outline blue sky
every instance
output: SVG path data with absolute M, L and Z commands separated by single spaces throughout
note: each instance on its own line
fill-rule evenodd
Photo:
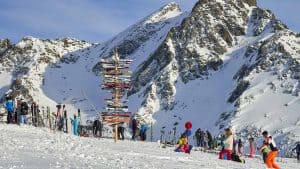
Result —
M 179 3 L 183 10 L 190 10 L 197 0 L 25 0 L 0 0 L 0 38 L 9 38 L 16 42 L 24 36 L 29 35 L 36 37 L 43 38 L 73 37 L 93 42 L 101 42 L 109 39 L 127 27 L 133 24 L 138 20 L 146 16 L 169 2 L 174 1 Z M 259 0 L 260 6 L 274 10 L 275 14 L 289 26 L 293 30 L 300 32 L 300 15 L 297 13 L 300 8 L 300 0 Z

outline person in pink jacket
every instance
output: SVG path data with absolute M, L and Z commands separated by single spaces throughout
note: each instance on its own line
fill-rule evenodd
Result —
M 231 160 L 231 155 L 233 148 L 233 144 L 234 140 L 233 135 L 231 129 L 227 128 L 226 130 L 225 128 L 225 140 L 223 142 L 223 147 L 220 153 L 219 154 L 219 159 L 224 159 Z

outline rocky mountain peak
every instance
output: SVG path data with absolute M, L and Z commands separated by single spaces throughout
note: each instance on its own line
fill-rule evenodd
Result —
M 149 23 L 160 22 L 169 18 L 171 17 L 169 16 L 173 16 L 181 12 L 180 6 L 176 3 L 174 2 L 172 2 L 162 7 L 158 10 L 154 12 L 147 18 L 146 19 L 146 23 Z

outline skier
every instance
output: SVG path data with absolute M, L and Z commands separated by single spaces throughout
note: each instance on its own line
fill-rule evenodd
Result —
M 292 151 L 295 151 L 296 149 L 297 157 L 297 161 L 300 162 L 300 142 L 298 142 L 296 146 Z
M 253 137 L 249 138 L 249 140 L 250 152 L 249 157 L 254 158 L 255 150 L 255 142 Z
M 138 123 L 136 119 L 137 118 L 133 118 L 131 123 L 132 127 L 131 125 L 132 129 L 132 140 L 136 140 L 135 139 L 137 133 L 138 127 Z
M 238 154 L 241 155 L 243 154 L 243 144 L 241 139 L 239 139 L 238 142 Z
M 140 128 L 140 133 L 141 141 L 145 141 L 146 139 L 146 132 L 148 129 L 148 125 L 144 122 L 142 120 Z
M 76 136 L 78 136 L 78 119 L 76 115 L 74 115 L 74 119 L 70 118 L 71 122 L 71 123 L 73 126 L 73 134 Z
M 8 124 L 12 123 L 13 119 L 14 105 L 14 103 L 11 97 L 7 97 L 6 107 L 8 115 L 7 113 L 7 122 Z
M 200 147 L 200 142 L 201 130 L 202 129 L 198 128 L 195 133 L 196 143 L 197 147 Z
M 260 150 L 263 146 L 267 146 L 269 147 L 271 151 L 268 155 L 266 159 L 266 164 L 268 168 L 277 169 L 281 168 L 275 163 L 275 159 L 278 153 L 278 147 L 277 149 L 276 144 L 273 138 L 269 134 L 267 131 L 264 131 L 262 134 L 264 138 L 264 142 L 262 146 L 261 145 Z
M 100 120 L 98 119 L 94 121 L 93 126 L 93 133 L 95 137 L 102 137 L 102 124 Z M 99 131 L 99 136 L 98 134 Z
M 124 135 L 125 127 L 126 127 L 124 121 L 122 124 L 121 122 L 118 126 L 118 136 L 120 140 L 124 140 L 125 139 Z
M 220 153 L 219 154 L 219 159 L 224 159 L 231 160 L 231 153 L 233 149 L 233 142 L 234 140 L 233 135 L 231 129 L 227 128 L 225 130 L 225 134 L 226 136 L 224 141 L 223 142 L 224 146 Z
M 22 102 L 21 105 L 21 117 L 20 115 L 21 118 L 20 123 L 23 124 L 27 124 L 27 120 L 26 116 L 28 113 L 29 107 L 27 103 L 26 102 Z

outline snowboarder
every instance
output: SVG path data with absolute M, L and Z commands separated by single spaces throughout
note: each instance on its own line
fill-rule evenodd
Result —
M 78 119 L 76 115 L 74 115 L 74 119 L 71 118 L 70 121 L 71 119 L 71 123 L 73 126 L 73 134 L 76 136 L 78 136 Z
M 298 142 L 296 146 L 292 151 L 295 151 L 296 149 L 297 157 L 297 161 L 300 162 L 300 142 Z
M 14 103 L 11 97 L 7 97 L 6 107 L 7 111 L 7 123 L 9 124 L 13 122 L 13 117 L 14 107 Z
M 131 123 L 132 131 L 132 140 L 135 140 L 138 128 L 138 123 L 136 119 L 137 118 L 133 118 Z
M 20 123 L 23 124 L 27 124 L 27 120 L 26 115 L 28 114 L 29 108 L 28 104 L 26 102 L 22 102 L 21 105 L 21 117 L 20 115 L 21 118 Z
M 120 140 L 124 140 L 125 139 L 124 135 L 125 127 L 125 123 L 120 123 L 118 126 L 118 136 Z
M 238 143 L 238 154 L 241 155 L 243 154 L 243 144 L 241 139 L 239 139 L 237 145 Z
M 264 147 L 262 146 L 267 146 L 269 147 L 271 151 L 267 156 L 266 160 L 266 164 L 268 168 L 277 169 L 281 168 L 276 164 L 275 159 L 278 153 L 278 147 L 277 149 L 276 144 L 273 138 L 269 134 L 267 131 L 264 131 L 262 134 L 264 139 L 264 143 L 263 144 L 260 148 Z
M 140 128 L 140 133 L 141 141 L 145 141 L 147 137 L 146 138 L 146 133 L 148 129 L 148 125 L 144 122 L 142 120 Z
M 201 143 L 200 145 L 201 131 L 201 130 L 202 129 L 198 128 L 195 133 L 196 143 L 197 147 L 200 147 Z
M 251 137 L 250 139 L 249 137 L 249 142 L 250 152 L 249 157 L 254 158 L 255 152 L 255 142 L 253 137 Z
M 234 140 L 233 135 L 231 129 L 227 128 L 225 130 L 225 134 L 226 136 L 224 141 L 223 142 L 223 146 L 224 146 L 220 153 L 219 154 L 219 159 L 224 159 L 231 160 L 231 153 L 233 149 L 233 142 Z
M 98 119 L 94 121 L 93 126 L 93 133 L 94 137 L 102 137 L 102 124 L 100 120 Z M 99 136 L 98 134 L 99 131 Z

